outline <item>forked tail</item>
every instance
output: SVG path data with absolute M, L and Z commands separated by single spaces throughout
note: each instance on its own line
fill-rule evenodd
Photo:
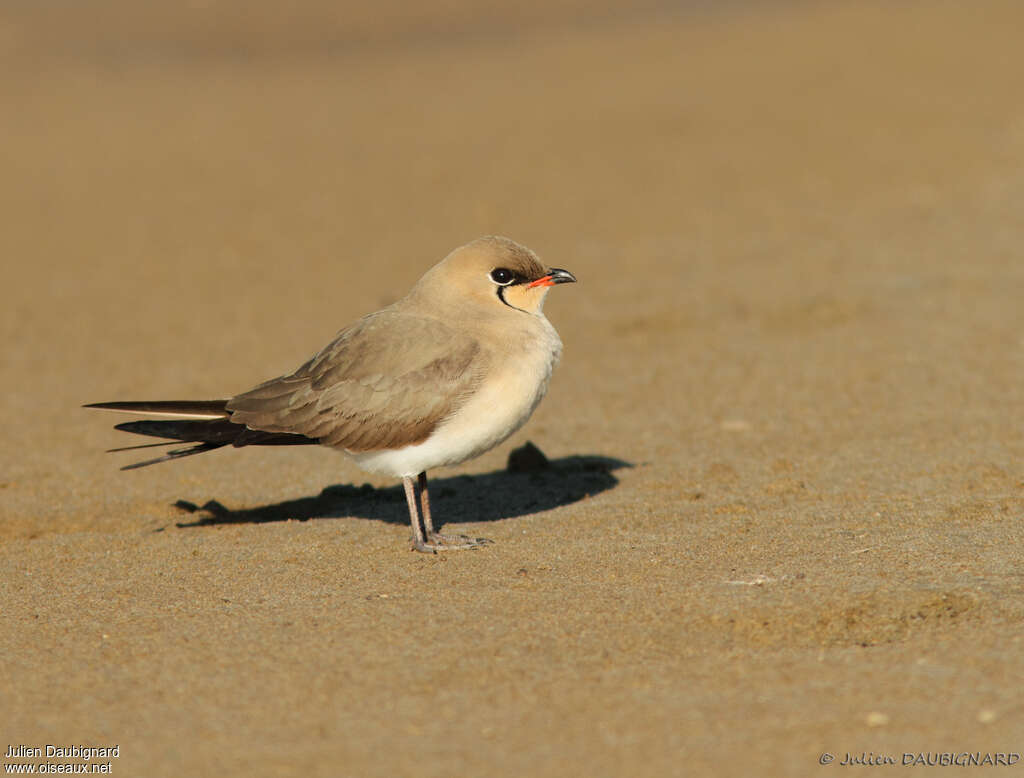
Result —
M 241 447 L 251 445 L 300 445 L 319 444 L 318 440 L 300 434 L 259 431 L 231 421 L 226 400 L 208 401 L 138 401 L 94 403 L 82 407 L 103 409 L 161 418 L 127 422 L 115 425 L 115 429 L 142 435 L 166 439 L 162 442 L 122 447 L 109 450 L 113 452 L 171 445 L 181 441 L 197 445 L 172 450 L 160 457 L 124 466 L 122 470 L 134 469 L 212 450 L 226 446 Z

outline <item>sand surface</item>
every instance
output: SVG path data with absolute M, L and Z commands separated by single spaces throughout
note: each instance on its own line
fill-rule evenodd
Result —
M 648 4 L 449 2 L 415 12 L 396 0 L 366 8 L 318 2 L 280 11 L 277 3 L 21 2 L 0 8 L 0 255 L 3 265 L 0 479 L 0 745 L 119 745 L 110 773 L 125 776 L 520 776 L 813 775 L 838 771 L 846 754 L 1024 752 L 1024 325 L 1024 6 L 1019 1 Z M 494 452 L 435 476 L 435 510 L 451 527 L 496 541 L 483 551 L 426 556 L 410 552 L 403 497 L 393 481 L 368 477 L 339 455 L 318 449 L 224 451 L 130 473 L 118 472 L 133 456 L 103 450 L 132 442 L 84 401 L 224 397 L 297 366 L 344 324 L 395 299 L 452 247 L 489 232 L 511 235 L 581 280 L 552 292 L 546 310 L 565 342 L 563 363 L 532 422 Z M 542 474 L 506 473 L 508 452 L 530 439 L 553 461 Z

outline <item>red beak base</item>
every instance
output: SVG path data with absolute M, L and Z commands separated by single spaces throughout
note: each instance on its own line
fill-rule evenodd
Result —
M 528 284 L 528 288 L 539 287 L 548 287 L 563 283 L 575 282 L 577 280 L 573 274 L 563 269 L 557 268 L 552 268 L 546 275 L 533 281 Z

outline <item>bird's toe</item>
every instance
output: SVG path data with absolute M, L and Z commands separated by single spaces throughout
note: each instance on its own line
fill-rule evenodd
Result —
M 485 538 L 475 538 L 464 535 L 456 535 L 437 533 L 432 533 L 424 542 L 414 541 L 413 549 L 425 553 L 437 553 L 443 551 L 466 550 L 480 548 L 494 542 Z

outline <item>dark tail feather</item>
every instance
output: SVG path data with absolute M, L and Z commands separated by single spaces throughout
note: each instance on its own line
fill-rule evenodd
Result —
M 172 450 L 165 455 L 161 457 L 124 466 L 119 469 L 123 470 L 128 470 L 135 469 L 175 459 L 216 449 L 226 445 L 222 443 L 199 443 L 201 444 L 188 448 Z M 151 444 L 154 445 L 169 445 L 167 444 Z
M 302 445 L 319 444 L 318 440 L 298 434 L 260 431 L 230 421 L 225 400 L 212 401 L 117 402 L 92 404 L 87 407 L 147 414 L 165 415 L 170 418 L 160 420 L 152 419 L 128 422 L 115 425 L 115 429 L 147 436 L 163 438 L 166 442 L 111 449 L 117 451 L 166 445 L 182 442 L 197 443 L 195 446 L 173 450 L 161 457 L 125 466 L 123 470 L 133 469 L 200 453 L 229 445 L 236 447 L 251 445 Z
M 178 441 L 167 441 L 163 442 L 120 447 L 109 449 L 105 453 L 116 453 L 125 451 L 173 445 Z
M 122 423 L 115 425 L 115 429 L 136 434 L 181 441 L 232 444 L 248 429 L 243 425 L 235 424 L 225 418 L 210 420 L 143 420 Z

